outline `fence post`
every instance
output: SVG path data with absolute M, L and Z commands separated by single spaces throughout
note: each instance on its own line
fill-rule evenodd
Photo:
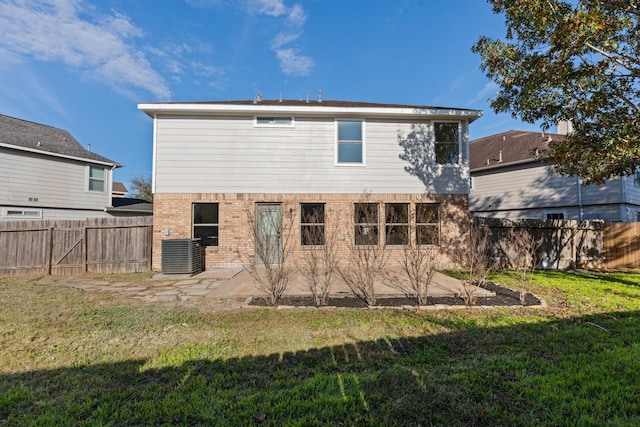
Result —
M 85 273 L 88 271 L 88 244 L 87 240 L 88 234 L 88 227 L 84 227 L 83 230 L 84 236 L 83 234 L 83 239 L 84 259 L 84 264 L 83 269 Z
M 46 259 L 45 272 L 48 276 L 52 274 L 52 262 L 53 244 L 53 240 L 54 228 L 50 227 L 47 232 L 48 236 L 47 243 L 47 248 Z

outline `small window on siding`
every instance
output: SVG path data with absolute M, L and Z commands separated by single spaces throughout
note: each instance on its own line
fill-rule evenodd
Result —
M 218 246 L 219 238 L 219 208 L 218 203 L 193 203 L 193 238 L 201 238 L 201 246 Z
M 284 117 L 262 116 L 256 116 L 254 124 L 257 127 L 293 127 L 294 123 L 294 117 Z
M 437 164 L 457 164 L 459 160 L 460 147 L 458 123 L 442 123 L 436 122 L 434 123 L 435 143 L 435 156 Z
M 377 203 L 356 203 L 354 206 L 354 221 L 355 245 L 378 245 L 378 209 L 379 207 Z
M 416 203 L 416 245 L 440 245 L 440 225 L 439 204 L 427 203 Z
M 546 219 L 549 220 L 564 220 L 565 218 L 565 213 L 563 212 L 547 212 L 546 215 Z
M 385 203 L 385 227 L 386 245 L 409 245 L 409 204 L 405 203 Z
M 105 192 L 105 175 L 106 177 L 105 169 L 101 167 L 89 166 L 89 178 L 88 187 L 89 191 L 101 192 Z
M 363 122 L 359 120 L 340 120 L 336 122 L 337 124 L 337 164 L 364 164 L 364 155 Z
M 2 211 L 2 217 L 6 218 L 23 219 L 38 219 L 42 218 L 42 209 L 19 209 L 7 208 Z
M 301 226 L 301 245 L 306 246 L 321 246 L 325 244 L 325 229 L 324 204 L 320 203 L 302 203 L 300 206 L 301 216 L 300 220 Z

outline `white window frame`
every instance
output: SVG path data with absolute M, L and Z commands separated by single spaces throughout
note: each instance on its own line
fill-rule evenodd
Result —
M 352 167 L 354 166 L 359 167 L 366 166 L 366 120 L 362 118 L 345 118 L 334 119 L 334 135 L 335 145 L 334 149 L 335 153 L 334 165 L 341 167 Z M 362 137 L 361 142 L 362 158 L 362 162 L 339 162 L 339 158 L 338 154 L 339 148 L 339 142 L 338 138 L 339 132 L 339 122 L 344 122 L 345 122 L 352 121 L 352 122 L 356 121 L 361 123 L 361 133 Z
M 1 214 L 2 212 L 2 218 L 19 219 L 42 219 L 43 215 L 42 209 L 20 208 L 3 208 Z M 19 214 L 15 212 L 20 212 Z
M 88 164 L 87 171 L 86 188 L 88 192 L 97 193 L 101 193 L 103 194 L 107 192 L 108 184 L 108 170 L 105 166 L 89 165 Z M 92 190 L 90 187 L 90 183 L 92 179 L 98 181 L 99 179 L 91 177 L 91 168 L 102 169 L 104 173 L 104 177 L 102 178 L 103 186 L 103 190 Z
M 290 116 L 264 115 L 262 116 L 254 116 L 254 121 L 253 126 L 259 128 L 295 128 L 295 116 Z M 274 121 L 278 119 L 290 119 L 290 123 L 278 123 Z M 274 122 L 261 122 L 261 120 L 267 120 L 269 119 Z
M 431 123 L 431 127 L 433 138 L 433 146 L 434 162 L 436 166 L 456 166 L 462 164 L 462 154 L 463 156 L 462 147 L 462 124 L 460 121 L 448 120 L 433 120 Z M 457 124 L 458 130 L 458 155 L 457 162 L 451 163 L 438 163 L 436 159 L 436 149 L 438 142 L 436 139 L 436 123 L 453 124 Z M 444 141 L 440 143 L 452 144 L 453 143 L 448 141 Z

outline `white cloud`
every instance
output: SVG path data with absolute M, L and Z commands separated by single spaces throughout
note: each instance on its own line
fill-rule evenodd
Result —
M 287 9 L 282 1 L 283 0 L 247 0 L 247 8 L 250 13 L 263 14 L 271 16 L 278 17 L 286 13 Z
M 490 95 L 497 93 L 498 85 L 493 82 L 487 82 L 483 87 L 476 95 L 475 97 L 466 103 L 467 106 L 471 106 L 475 104 L 480 101 L 486 102 Z
M 26 2 L 18 0 L 8 0 L 0 5 L 0 54 L 14 60 L 21 58 L 30 58 L 46 61 L 59 61 L 77 68 L 88 76 L 97 78 L 118 89 L 126 91 L 126 86 L 144 90 L 163 100 L 170 98 L 170 90 L 162 76 L 154 70 L 142 51 L 134 45 L 132 38 L 142 37 L 142 32 L 131 23 L 127 17 L 116 12 L 97 21 L 92 21 L 82 16 L 83 0 L 33 0 Z
M 314 61 L 310 58 L 299 54 L 298 50 L 294 48 L 290 48 L 286 49 L 279 49 L 275 50 L 277 57 L 280 62 L 280 66 L 284 74 L 294 76 L 304 76 L 309 74 L 315 65 Z

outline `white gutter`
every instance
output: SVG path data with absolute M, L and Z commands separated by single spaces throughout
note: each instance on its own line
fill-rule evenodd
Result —
M 434 108 L 382 107 L 336 107 L 316 105 L 293 105 L 233 104 L 194 104 L 149 103 L 145 104 L 138 104 L 138 109 L 144 112 L 152 118 L 159 114 L 188 114 L 209 113 L 228 114 L 249 113 L 253 114 L 260 113 L 274 113 L 281 114 L 321 116 L 354 115 L 389 117 L 440 116 L 449 118 L 453 117 L 466 118 L 471 122 L 481 117 L 483 113 L 479 110 L 463 110 L 452 108 Z
M 526 159 L 522 160 L 506 163 L 502 163 L 471 169 L 471 172 L 479 172 L 496 169 L 503 168 L 511 166 L 515 166 L 530 163 L 539 163 L 534 159 Z M 545 163 L 540 163 L 542 165 Z

